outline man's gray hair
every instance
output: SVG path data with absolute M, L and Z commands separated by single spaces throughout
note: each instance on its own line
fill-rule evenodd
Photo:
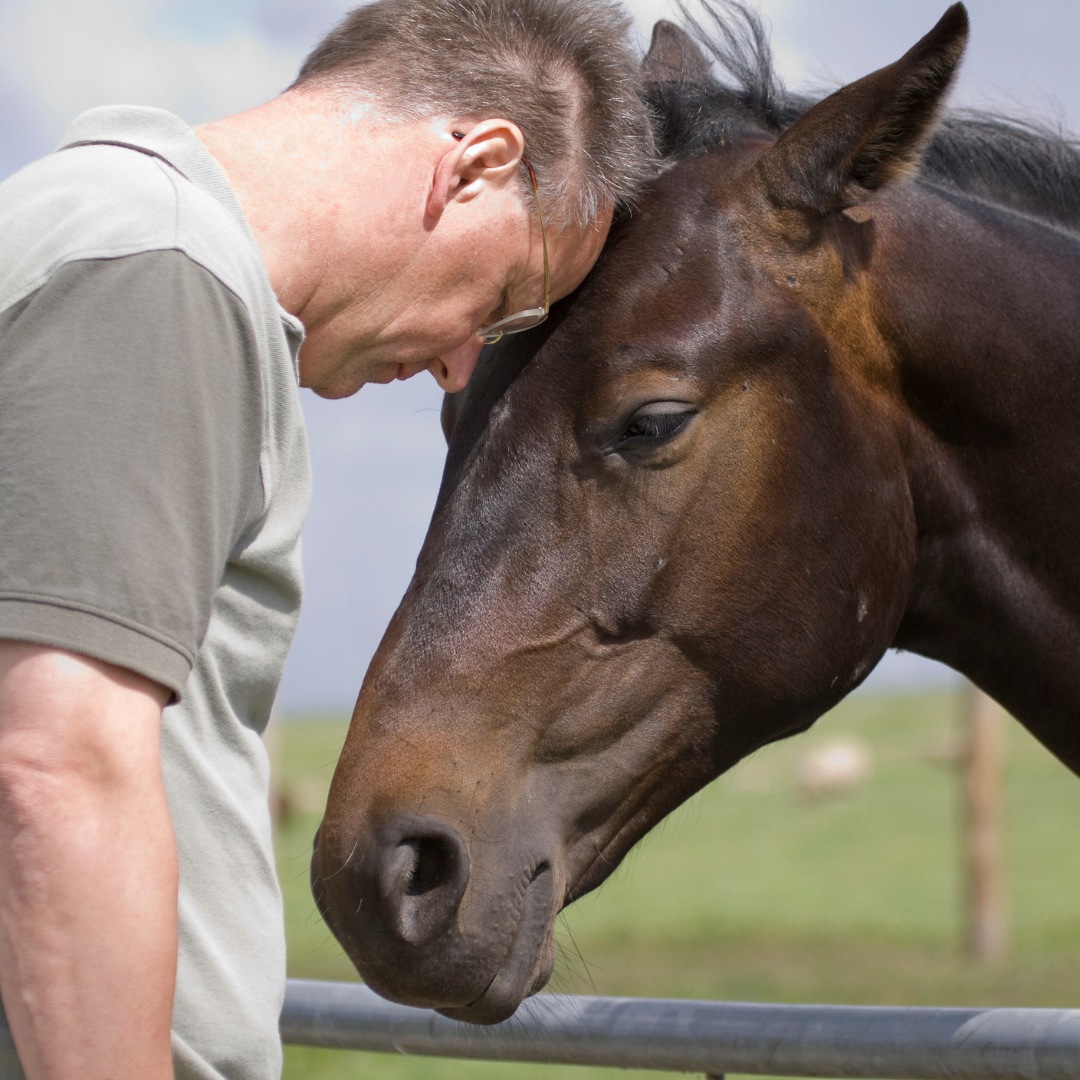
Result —
M 537 173 L 545 211 L 556 225 L 592 223 L 605 206 L 629 204 L 656 167 L 651 115 L 640 91 L 640 58 L 627 12 L 616 0 L 376 0 L 351 12 L 307 57 L 292 88 L 325 84 L 359 96 L 370 95 L 393 116 L 415 118 L 444 115 L 465 118 L 505 117 L 520 126 L 525 139 L 526 155 Z

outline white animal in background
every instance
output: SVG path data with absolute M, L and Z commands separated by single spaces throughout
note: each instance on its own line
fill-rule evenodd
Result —
M 871 753 L 867 745 L 860 740 L 850 737 L 835 737 L 813 746 L 802 753 L 797 764 L 797 792 L 804 799 L 818 799 L 850 791 L 864 784 L 872 773 Z

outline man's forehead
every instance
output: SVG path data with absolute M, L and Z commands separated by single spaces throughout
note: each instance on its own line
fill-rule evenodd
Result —
M 596 221 L 588 226 L 573 224 L 556 231 L 551 240 L 552 284 L 552 299 L 561 298 L 576 289 L 592 267 L 599 255 L 610 230 L 614 208 L 607 206 L 601 210 Z

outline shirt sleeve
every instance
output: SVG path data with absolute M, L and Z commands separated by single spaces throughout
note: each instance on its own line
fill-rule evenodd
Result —
M 243 303 L 212 274 L 178 250 L 158 250 L 108 259 L 80 259 L 59 267 L 39 289 L 0 315 L 0 637 L 64 648 L 133 670 L 168 687 L 179 698 L 209 621 L 214 591 L 260 494 L 261 383 L 250 320 Z

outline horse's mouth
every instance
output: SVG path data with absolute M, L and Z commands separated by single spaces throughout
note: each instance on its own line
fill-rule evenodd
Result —
M 537 992 L 549 979 L 553 965 L 554 875 L 550 865 L 544 864 L 535 871 L 525 893 L 522 914 L 506 954 L 496 974 L 481 995 L 467 1005 L 437 1009 L 445 1017 L 475 1024 L 495 1024 L 509 1018 L 525 998 Z

